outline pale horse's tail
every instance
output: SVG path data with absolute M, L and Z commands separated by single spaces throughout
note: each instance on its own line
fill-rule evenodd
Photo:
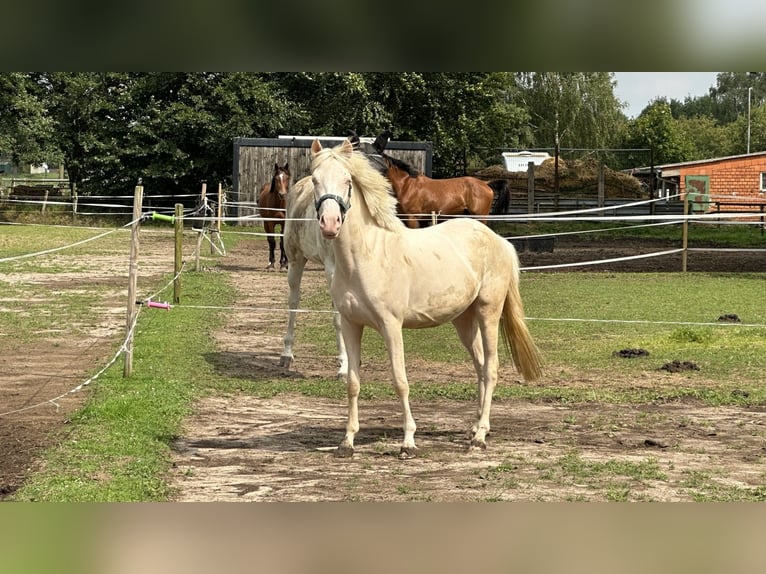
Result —
M 515 365 L 526 381 L 534 381 L 542 375 L 542 360 L 540 352 L 536 346 L 526 325 L 524 311 L 519 286 L 520 267 L 517 253 L 511 244 L 507 243 L 513 254 L 513 272 L 502 314 L 500 329 L 505 347 L 510 350 Z

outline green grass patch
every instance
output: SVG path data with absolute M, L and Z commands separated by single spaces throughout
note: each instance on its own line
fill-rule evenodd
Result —
M 530 331 L 542 352 L 545 365 L 545 383 L 498 386 L 496 397 L 571 402 L 599 400 L 613 402 L 652 402 L 691 398 L 710 404 L 766 404 L 766 391 L 762 382 L 762 358 L 766 352 L 766 309 L 760 300 L 766 274 L 596 273 L 523 273 L 521 289 Z M 469 357 L 450 324 L 431 329 L 403 331 L 406 357 L 445 363 L 469 363 Z M 299 318 L 298 335 L 302 344 L 314 344 L 321 353 L 336 354 L 334 332 L 328 314 L 308 314 Z M 412 397 L 470 400 L 476 395 L 474 379 L 435 384 L 410 380 Z M 650 372 L 661 381 L 666 377 L 668 384 L 651 387 L 628 385 L 574 386 L 570 383 L 585 378 L 626 380 L 643 378 Z M 364 330 L 362 360 L 388 360 L 382 338 L 371 329 Z M 324 288 L 304 296 L 302 307 L 316 309 L 331 309 L 331 299 Z M 682 372 L 675 378 L 659 369 L 675 360 L 693 362 L 700 370 Z M 363 380 L 362 391 L 377 396 L 388 396 L 385 390 L 369 387 L 386 381 Z M 645 349 L 649 356 L 626 359 L 613 354 L 624 349 Z M 719 316 L 732 313 L 739 315 L 743 324 L 718 323 Z M 513 369 L 510 358 L 501 351 L 501 369 Z M 338 392 L 332 380 L 333 396 Z

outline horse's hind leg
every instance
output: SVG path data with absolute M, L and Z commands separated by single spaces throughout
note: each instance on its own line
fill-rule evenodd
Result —
M 288 304 L 289 314 L 287 330 L 284 337 L 284 344 L 283 351 L 280 358 L 280 366 L 290 368 L 294 361 L 294 357 L 292 348 L 295 338 L 295 328 L 297 312 L 301 297 L 300 290 L 301 281 L 306 262 L 306 258 L 300 258 L 293 261 L 288 270 L 287 279 L 289 289 Z
M 473 314 L 470 309 L 452 321 L 453 324 L 463 345 L 470 353 L 477 378 L 477 386 L 478 402 L 476 414 L 476 419 L 469 433 L 469 438 L 473 438 L 477 431 L 482 412 L 485 396 L 486 387 L 484 377 L 484 354 L 482 341 L 479 329 Z
M 480 405 L 480 411 L 473 438 L 471 440 L 471 446 L 482 448 L 486 448 L 486 435 L 490 430 L 490 415 L 492 399 L 498 376 L 498 328 L 500 319 L 496 314 L 478 316 L 478 321 L 483 349 L 483 381 L 484 391 Z M 482 311 L 476 312 L 481 315 Z
M 348 372 L 348 356 L 341 328 L 341 318 L 333 302 L 333 324 L 336 335 L 336 343 L 338 350 L 338 362 L 339 368 L 337 374 L 338 378 L 343 378 L 347 376 Z M 328 289 L 330 288 L 334 271 L 334 266 L 331 259 L 325 259 L 324 266 L 325 273 Z

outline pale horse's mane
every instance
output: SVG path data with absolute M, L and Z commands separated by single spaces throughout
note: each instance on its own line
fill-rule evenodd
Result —
M 397 201 L 388 178 L 372 167 L 364 153 L 357 151 L 346 152 L 340 151 L 343 146 L 343 145 L 332 148 L 324 148 L 312 158 L 311 167 L 312 171 L 325 161 L 331 158 L 341 162 L 351 175 L 354 189 L 356 193 L 352 193 L 351 202 L 351 209 L 355 209 L 355 202 L 363 201 L 369 215 L 379 226 L 390 230 L 401 229 L 405 226 L 396 214 Z

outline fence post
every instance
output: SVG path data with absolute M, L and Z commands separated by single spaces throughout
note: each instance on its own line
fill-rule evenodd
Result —
M 183 228 L 183 204 L 177 203 L 175 205 L 174 219 L 175 241 L 174 274 L 174 295 L 173 299 L 175 304 L 179 304 L 180 300 L 181 286 L 180 273 L 182 265 L 182 250 Z
M 600 162 L 599 166 L 598 177 L 598 207 L 602 209 L 605 205 L 605 174 L 604 163 Z M 605 215 L 604 210 L 600 214 Z
M 72 183 L 71 187 L 72 203 L 72 222 L 76 224 L 77 218 L 77 209 L 78 199 L 76 183 Z
M 689 209 L 690 205 L 688 199 L 688 193 L 684 193 L 684 197 L 683 208 L 684 214 L 682 234 L 682 272 L 687 272 L 687 251 L 688 241 Z
M 223 196 L 222 183 L 219 182 L 218 187 L 218 193 L 217 216 L 217 220 L 216 227 L 220 239 L 221 223 L 222 213 L 224 197 Z
M 211 242 L 210 251 L 211 255 L 216 253 L 215 240 L 220 241 L 220 237 L 223 195 L 222 188 L 222 184 L 218 183 L 218 191 L 216 211 L 216 219 L 214 224 L 210 228 L 210 244 Z
M 133 355 L 133 335 L 132 328 L 137 313 L 136 300 L 137 274 L 137 266 L 139 247 L 139 241 L 140 221 L 142 209 L 143 186 L 139 185 L 135 188 L 134 196 L 133 217 L 131 229 L 131 241 L 129 271 L 129 279 L 127 309 L 127 318 L 126 322 L 127 334 L 125 350 L 123 377 L 126 378 L 130 377 L 132 373 Z
M 528 162 L 527 177 L 528 196 L 527 207 L 527 213 L 534 213 L 534 162 Z

